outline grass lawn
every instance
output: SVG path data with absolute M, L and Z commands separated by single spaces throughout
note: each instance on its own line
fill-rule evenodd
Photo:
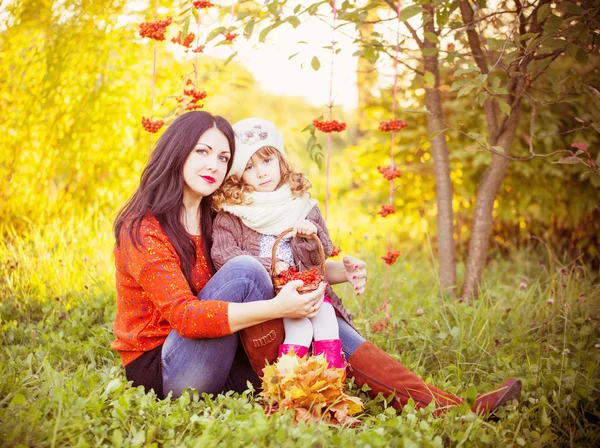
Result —
M 387 406 L 384 398 L 373 400 L 351 386 L 351 393 L 361 395 L 366 405 L 357 428 L 328 427 L 325 423 L 314 424 L 294 423 L 289 413 L 267 417 L 251 392 L 203 397 L 194 392 L 174 401 L 156 401 L 155 397 L 127 384 L 117 354 L 109 350 L 115 308 L 109 223 L 99 217 L 44 227 L 27 237 L 10 236 L 0 243 L 0 321 L 2 349 L 0 357 L 0 446 L 242 446 L 538 446 L 598 446 L 600 442 L 599 370 L 600 354 L 600 291 L 598 273 L 580 264 L 558 261 L 553 255 L 518 252 L 504 259 L 491 259 L 481 296 L 472 306 L 440 297 L 431 260 L 402 258 L 391 268 L 390 305 L 391 323 L 386 330 L 371 335 L 371 324 L 381 319 L 383 266 L 373 255 L 359 254 L 369 262 L 369 291 L 357 299 L 344 287 L 337 288 L 364 334 L 432 384 L 464 397 L 488 390 L 510 375 L 523 379 L 522 399 L 498 411 L 496 420 L 485 420 L 471 413 L 465 405 L 435 419 L 429 410 L 418 411 L 409 405 L 400 413 Z

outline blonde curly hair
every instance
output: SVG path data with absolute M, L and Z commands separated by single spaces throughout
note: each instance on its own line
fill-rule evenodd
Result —
M 214 211 L 221 211 L 223 205 L 251 205 L 252 199 L 247 197 L 248 194 L 253 192 L 254 188 L 247 184 L 236 176 L 230 176 L 223 184 L 213 195 L 212 203 Z M 279 164 L 281 175 L 281 179 L 277 189 L 286 183 L 289 185 L 294 196 L 299 196 L 308 191 L 312 186 L 310 182 L 302 173 L 294 171 L 289 163 L 277 149 L 269 146 L 266 146 L 259 149 L 254 155 L 264 158 L 271 156 L 277 157 Z

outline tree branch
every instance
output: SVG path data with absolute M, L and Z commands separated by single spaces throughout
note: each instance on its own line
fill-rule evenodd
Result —
M 418 36 L 415 29 L 406 21 L 405 20 L 404 24 L 415 40 L 420 48 L 422 49 L 423 47 L 423 42 Z M 398 18 L 399 18 L 397 11 L 398 11 L 397 7 L 398 5 L 392 0 L 386 0 L 385 2 L 390 6 Z

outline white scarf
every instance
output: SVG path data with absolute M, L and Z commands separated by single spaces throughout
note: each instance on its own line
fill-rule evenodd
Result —
M 305 219 L 313 207 L 318 204 L 318 200 L 310 199 L 309 193 L 305 193 L 300 196 L 294 196 L 289 185 L 285 184 L 274 192 L 254 192 L 245 196 L 251 199 L 252 203 L 248 205 L 223 205 L 223 210 L 239 217 L 246 226 L 262 234 L 269 235 L 278 235 L 287 229 L 294 226 L 300 221 Z

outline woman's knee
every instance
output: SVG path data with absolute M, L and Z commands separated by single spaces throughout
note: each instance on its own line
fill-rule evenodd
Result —
M 253 257 L 245 255 L 241 255 L 229 260 L 217 273 L 221 279 L 226 279 L 226 283 L 231 284 L 237 284 L 238 290 L 242 292 L 243 297 L 240 297 L 241 301 L 252 301 L 269 299 L 273 297 L 273 286 L 272 281 L 265 267 Z
M 272 282 L 267 271 L 263 265 L 253 257 L 246 255 L 240 255 L 227 262 L 222 268 L 223 270 L 227 267 L 233 272 L 231 273 L 241 277 L 248 278 L 259 284 L 264 285 L 272 289 Z

